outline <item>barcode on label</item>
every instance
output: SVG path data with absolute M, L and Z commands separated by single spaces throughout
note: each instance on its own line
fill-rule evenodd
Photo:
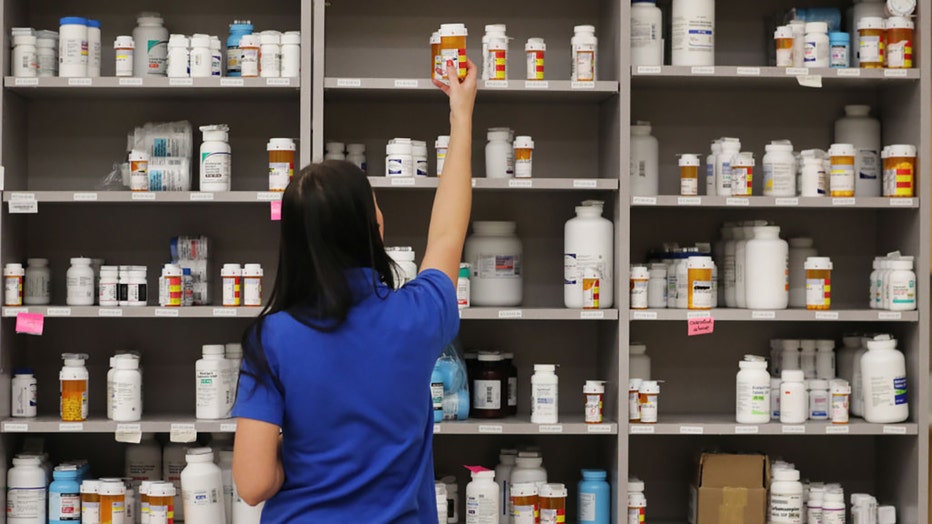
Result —
M 155 317 L 178 317 L 180 312 L 176 309 L 159 308 L 155 310 Z
M 28 313 L 30 309 L 26 308 L 3 308 L 3 317 L 15 317 L 22 313 Z
M 715 75 L 715 66 L 697 66 L 691 68 L 691 73 L 694 75 Z
M 361 79 L 343 78 L 338 78 L 337 81 L 337 87 L 361 87 Z
M 46 312 L 46 315 L 52 317 L 64 317 L 71 316 L 71 308 L 65 308 L 61 307 L 55 308 L 49 307 Z
M 123 310 L 118 308 L 101 307 L 98 311 L 98 317 L 123 317 Z
M 580 319 L 587 320 L 600 320 L 605 318 L 605 314 L 604 311 L 581 311 L 580 314 Z
M 3 426 L 3 432 L 29 432 L 29 425 L 24 423 L 4 423 Z
M 691 311 L 687 313 L 687 318 L 693 319 L 694 318 L 708 318 L 712 316 L 711 311 Z
M 169 78 L 169 86 L 193 86 L 193 78 Z
M 677 200 L 677 204 L 681 206 L 696 206 L 701 205 L 702 201 L 701 197 L 679 197 Z
M 633 320 L 655 320 L 658 318 L 658 314 L 655 312 L 646 312 L 634 311 L 631 316 Z
M 859 68 L 836 68 L 837 76 L 842 77 L 861 77 L 861 72 Z
M 799 206 L 799 198 L 775 198 L 775 206 Z
M 73 201 L 98 201 L 98 193 L 88 193 L 84 192 L 82 193 L 73 193 Z
M 266 86 L 291 86 L 291 78 L 266 78 Z
M 274 201 L 281 200 L 284 192 L 258 192 L 256 196 L 257 201 L 260 201 L 264 202 L 269 201 Z
M 704 433 L 704 428 L 700 426 L 680 426 L 679 430 L 680 434 L 700 435 Z
M 525 82 L 525 89 L 549 89 L 549 81 L 544 81 L 530 80 Z
M 570 84 L 572 89 L 594 89 L 596 83 L 591 81 L 588 82 L 574 81 Z
M 214 201 L 214 193 L 196 192 L 192 192 L 189 197 L 191 201 Z
M 83 423 L 60 423 L 59 426 L 59 432 L 80 432 L 84 430 L 84 426 Z
M 773 311 L 752 311 L 752 319 L 775 319 L 777 314 Z
M 902 320 L 902 313 L 898 312 L 878 312 L 878 320 Z
M 415 178 L 411 177 L 392 177 L 391 180 L 391 185 L 396 187 L 400 186 L 404 187 L 411 186 L 415 186 Z
M 116 432 L 120 433 L 124 433 L 141 432 L 141 424 L 117 424 Z
M 637 196 L 632 199 L 633 205 L 657 205 L 657 197 L 645 197 Z
M 759 76 L 761 73 L 761 69 L 758 67 L 738 67 L 736 71 L 738 76 Z
M 915 206 L 913 198 L 889 198 L 889 205 L 892 207 L 911 207 Z
M 419 81 L 416 79 L 396 79 L 394 82 L 394 88 L 419 88 Z
M 230 433 L 236 432 L 237 428 L 237 424 L 235 423 L 224 423 L 220 425 L 220 430 L 221 432 Z
M 856 205 L 856 198 L 833 198 L 832 203 L 833 206 L 852 206 Z
M 649 75 L 650 74 L 661 74 L 662 70 L 661 66 L 638 66 L 636 70 L 637 74 Z
M 805 68 L 786 68 L 786 74 L 792 76 L 805 75 L 809 75 L 809 69 Z
M 92 85 L 92 78 L 69 78 L 68 83 L 69 86 L 82 86 L 84 87 Z
M 750 200 L 746 198 L 726 198 L 726 206 L 750 206 Z
M 136 192 L 132 194 L 131 200 L 136 201 L 152 201 L 156 200 L 156 194 L 147 192 Z
M 14 82 L 16 86 L 37 86 L 39 82 L 38 78 L 16 78 Z
M 18 202 L 21 201 L 35 201 L 36 197 L 34 193 L 11 193 L 10 197 L 10 201 Z
M 503 426 L 499 425 L 481 425 L 477 428 L 479 433 L 483 433 L 498 434 L 503 433 Z
M 509 86 L 509 82 L 506 80 L 488 80 L 484 82 L 484 88 L 506 88 Z
M 214 317 L 237 317 L 237 308 L 224 307 L 226 308 L 214 308 L 212 313 Z
M 908 73 L 906 69 L 885 69 L 884 73 L 885 77 L 906 77 Z

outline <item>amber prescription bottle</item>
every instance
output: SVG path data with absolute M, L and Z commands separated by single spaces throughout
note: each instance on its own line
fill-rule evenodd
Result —
M 915 25 L 913 21 L 908 18 L 902 17 L 892 17 L 887 19 L 886 24 L 886 67 L 893 69 L 905 69 L 913 67 L 914 40 Z
M 525 49 L 527 56 L 527 72 L 526 79 L 533 81 L 545 80 L 544 71 L 546 47 L 544 39 L 540 38 L 529 38 L 526 44 Z
M 75 354 L 67 353 L 62 355 L 64 363 L 60 373 L 60 399 L 61 419 L 65 422 L 83 422 L 88 417 L 88 385 L 89 375 L 84 363 L 88 358 L 88 354 Z
M 122 480 L 118 479 L 101 479 L 100 490 L 100 524 L 116 524 L 123 523 L 125 518 L 125 486 Z
M 890 166 L 885 168 L 885 182 L 889 181 L 888 192 L 885 192 L 885 196 L 904 198 L 912 198 L 915 194 L 915 172 L 917 149 L 914 145 L 892 145 L 887 147 L 887 158 L 884 164 Z
M 100 498 L 99 493 L 100 485 L 100 481 L 96 480 L 84 480 L 81 485 L 80 491 L 81 495 L 81 506 L 82 522 L 99 523 L 100 517 Z
M 513 524 L 538 524 L 540 507 L 538 487 L 536 483 L 518 483 L 511 485 L 510 492 L 510 496 L 511 518 L 509 522 Z
M 540 524 L 564 524 L 566 521 L 566 500 L 568 493 L 564 484 L 545 484 L 540 487 Z
M 700 159 L 698 155 L 692 154 L 681 154 L 679 161 L 681 183 L 680 196 L 698 196 L 698 174 L 700 163 Z
M 781 26 L 776 29 L 774 36 L 776 47 L 776 67 L 793 67 L 794 63 L 794 36 L 791 26 Z
M 174 502 L 176 491 L 172 482 L 155 482 L 150 485 L 149 494 L 149 524 L 174 524 Z
M 875 17 L 864 17 L 858 23 L 857 27 L 859 34 L 859 59 L 861 68 L 883 68 L 885 61 L 885 51 L 886 37 L 885 22 L 883 18 Z
M 287 138 L 272 138 L 267 145 L 267 149 L 269 156 L 269 191 L 276 192 L 284 192 L 293 177 L 294 173 L 295 156 L 296 146 L 294 140 Z
M 533 160 L 534 142 L 531 136 L 517 136 L 513 142 L 514 152 L 514 172 L 516 178 L 531 178 L 532 174 Z
M 831 260 L 826 257 L 808 257 L 804 266 L 806 273 L 806 304 L 808 310 L 829 310 L 831 305 L 831 274 L 833 267 Z
M 431 64 L 430 69 L 432 78 L 438 79 L 442 79 L 442 75 L 440 75 L 438 71 L 442 71 L 444 66 L 441 55 L 441 37 L 439 31 L 434 31 L 430 38 L 431 55 L 430 60 Z
M 605 381 L 587 380 L 583 389 L 584 399 L 585 423 L 590 424 L 601 424 L 604 420 L 604 409 Z
M 713 301 L 712 292 L 713 269 L 714 265 L 711 257 L 690 257 L 687 262 L 688 280 L 688 309 L 693 310 L 711 310 Z
M 458 23 L 452 24 L 442 24 L 440 28 L 441 44 L 440 52 L 441 54 L 441 68 L 442 78 L 446 80 L 446 62 L 453 61 L 458 70 L 458 75 L 459 79 L 464 79 L 467 74 L 467 65 L 466 48 L 468 32 L 464 24 Z
M 504 364 L 504 356 L 497 353 L 489 353 L 481 352 L 478 357 L 478 368 L 473 381 L 473 397 L 471 417 L 478 418 L 502 418 L 506 416 L 507 406 L 507 369 Z
M 851 144 L 833 144 L 829 150 L 830 163 L 831 169 L 829 182 L 830 188 L 831 197 L 855 197 L 855 158 L 857 154 L 856 148 Z

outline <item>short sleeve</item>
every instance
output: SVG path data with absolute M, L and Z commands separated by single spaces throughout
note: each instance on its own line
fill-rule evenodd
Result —
M 241 417 L 266 422 L 281 427 L 284 420 L 285 407 L 283 395 L 275 385 L 272 378 L 251 368 L 249 364 L 244 359 L 240 375 L 236 400 L 232 414 L 235 417 Z M 271 370 L 275 373 L 276 361 L 267 341 L 268 337 L 264 337 L 266 341 L 264 347 Z
M 455 285 L 444 272 L 434 269 L 428 269 L 423 271 L 413 280 L 404 285 L 402 292 L 411 294 L 415 304 L 424 307 L 426 318 L 434 323 L 437 329 L 436 333 L 441 349 L 454 340 L 458 332 L 460 320 Z

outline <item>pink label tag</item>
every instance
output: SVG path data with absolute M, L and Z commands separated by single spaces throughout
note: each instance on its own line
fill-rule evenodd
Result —
M 490 470 L 484 467 L 480 466 L 474 466 L 464 465 L 464 468 L 468 469 L 471 472 L 476 473 L 474 472 L 490 471 Z
M 39 313 L 18 313 L 15 328 L 16 333 L 35 335 L 42 335 L 44 330 L 44 315 Z
M 271 221 L 281 221 L 281 216 L 282 200 L 277 200 L 275 201 L 271 201 L 270 203 Z
M 714 332 L 714 317 L 707 317 L 705 318 L 696 318 L 688 319 L 688 336 L 693 336 L 710 334 Z

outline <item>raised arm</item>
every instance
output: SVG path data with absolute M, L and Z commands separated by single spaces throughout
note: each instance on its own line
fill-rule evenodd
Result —
M 434 83 L 450 97 L 450 141 L 439 185 L 435 195 L 428 235 L 428 240 L 421 270 L 438 269 L 447 275 L 456 284 L 466 233 L 469 224 L 472 196 L 471 150 L 472 146 L 472 120 L 477 87 L 477 68 L 473 62 L 467 60 L 468 75 L 462 81 L 458 80 L 457 70 L 451 61 L 446 64 L 451 85 L 446 85 L 435 79 Z

